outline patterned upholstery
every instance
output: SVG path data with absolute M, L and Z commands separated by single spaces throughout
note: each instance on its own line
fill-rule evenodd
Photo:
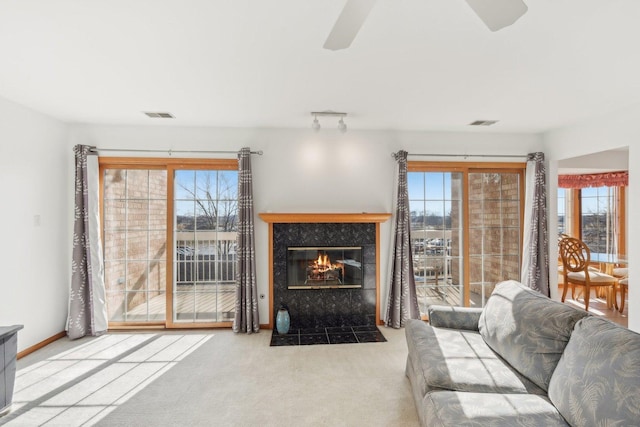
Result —
M 406 372 L 421 424 L 425 426 L 579 426 L 640 426 L 640 335 L 627 329 L 550 299 L 514 281 L 499 283 L 479 316 L 478 325 L 479 332 L 473 331 L 475 311 L 456 308 L 433 307 L 430 312 L 432 324 L 410 319 L 406 326 L 408 353 Z
M 558 411 L 545 397 L 537 395 L 518 394 L 466 393 L 444 391 L 430 393 L 424 398 L 425 418 L 429 420 L 429 427 L 462 426 L 493 427 L 540 427 L 569 426 Z
M 478 331 L 478 324 L 480 316 L 482 312 L 482 308 L 458 307 L 439 305 L 432 305 L 428 307 L 428 315 L 430 326 L 474 331 Z
M 443 328 L 433 328 L 421 321 L 411 319 L 406 326 L 407 341 L 410 355 L 420 355 L 409 359 L 414 371 L 419 373 L 416 379 L 422 395 L 432 390 L 451 390 L 481 392 L 512 393 L 526 393 L 547 394 L 507 364 L 489 348 L 477 332 Z
M 480 318 L 479 327 L 480 333 L 487 344 L 517 370 L 546 391 L 550 378 L 570 337 L 575 323 L 589 314 L 552 300 L 535 291 L 525 287 L 516 281 L 507 281 L 498 284 L 488 301 Z
M 549 398 L 563 416 L 572 426 L 640 426 L 640 334 L 634 332 L 603 319 L 590 316 L 579 321 L 551 379 L 549 387 Z

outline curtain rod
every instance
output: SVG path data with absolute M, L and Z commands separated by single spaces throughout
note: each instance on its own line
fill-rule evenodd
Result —
M 494 155 L 476 154 L 425 154 L 419 153 L 415 154 L 411 153 L 406 154 L 409 156 L 440 157 L 461 157 L 465 158 L 472 157 L 500 158 L 523 158 L 527 159 L 528 155 L 520 155 L 502 154 L 504 155 L 498 154 Z M 395 157 L 396 153 L 391 153 L 391 157 Z
M 210 154 L 238 154 L 239 151 L 211 150 L 176 150 L 170 149 L 166 150 L 154 149 L 128 149 L 100 148 L 93 146 L 90 151 L 132 152 L 160 153 L 168 153 L 170 156 L 174 153 L 187 153 Z M 262 149 L 257 151 L 250 151 L 250 154 L 263 155 Z

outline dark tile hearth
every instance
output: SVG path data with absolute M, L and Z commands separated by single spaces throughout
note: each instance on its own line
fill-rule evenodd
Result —
M 386 342 L 387 340 L 376 326 L 368 325 L 363 326 L 315 328 L 307 329 L 299 329 L 291 330 L 288 334 L 280 335 L 277 330 L 273 330 L 270 346 L 312 345 L 317 344 L 334 344 L 357 343 Z

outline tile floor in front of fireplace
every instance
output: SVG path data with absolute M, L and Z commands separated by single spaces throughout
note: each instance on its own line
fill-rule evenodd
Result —
M 307 345 L 322 344 L 336 344 L 359 343 L 386 342 L 387 340 L 376 326 L 370 325 L 363 326 L 314 328 L 310 329 L 297 329 L 291 330 L 286 334 L 279 334 L 274 328 L 270 345 L 275 346 Z

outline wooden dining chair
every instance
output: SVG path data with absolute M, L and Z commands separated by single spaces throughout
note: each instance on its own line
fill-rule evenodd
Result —
M 566 294 L 569 286 L 572 288 L 572 298 L 575 299 L 575 285 L 584 287 L 584 299 L 585 309 L 588 312 L 591 288 L 606 288 L 608 301 L 613 297 L 613 305 L 617 306 L 617 301 L 615 301 L 615 289 L 617 281 L 615 277 L 590 269 L 590 251 L 587 245 L 581 240 L 570 237 L 565 237 L 559 240 L 559 250 L 563 265 L 563 272 L 564 286 L 561 301 L 565 301 Z
M 628 276 L 628 267 L 615 267 L 615 265 L 612 269 L 612 275 L 615 277 L 620 278 L 624 278 Z
M 620 293 L 621 298 L 619 306 L 619 312 L 622 313 L 624 309 L 625 304 L 625 300 L 626 294 L 628 290 L 628 278 L 624 278 L 620 280 L 619 279 Z

